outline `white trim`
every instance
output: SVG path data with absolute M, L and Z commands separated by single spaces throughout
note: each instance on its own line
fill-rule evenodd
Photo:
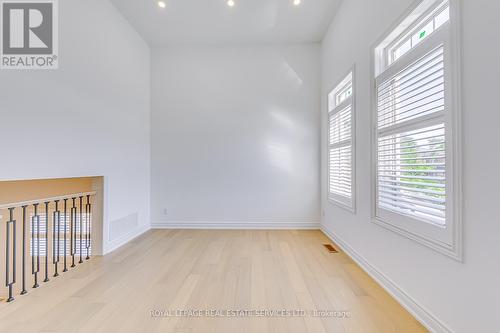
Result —
M 326 138 L 327 142 L 326 146 L 327 166 L 327 182 L 326 191 L 328 202 L 339 207 L 347 210 L 353 214 L 356 214 L 357 202 L 357 174 L 356 170 L 357 139 L 356 141 L 357 133 L 356 129 L 357 121 L 357 114 L 356 109 L 357 105 L 356 101 L 357 95 L 356 64 L 354 63 L 346 73 L 342 76 L 342 80 L 326 93 L 327 125 L 327 133 Z M 351 107 L 351 136 L 349 141 L 351 149 L 351 198 L 346 198 L 334 193 L 330 193 L 330 150 L 333 146 L 330 143 L 330 117 L 349 106 Z M 343 87 L 347 84 L 349 76 L 351 80 L 352 92 L 351 96 L 340 104 L 335 106 L 331 111 L 330 109 L 330 96 L 333 92 L 335 100 L 336 91 L 341 86 Z M 341 145 L 336 145 L 339 147 L 346 147 Z
M 423 236 L 421 233 L 415 233 L 409 230 L 399 227 L 393 223 L 390 223 L 380 218 L 374 217 L 372 219 L 372 223 L 376 224 L 411 240 L 417 242 L 430 248 L 438 252 L 456 260 L 460 262 L 462 261 L 462 257 L 459 255 L 457 255 L 457 249 L 445 243 L 442 243 L 430 237 Z
M 108 241 L 106 245 L 105 246 L 103 255 L 107 255 L 128 243 L 134 239 L 140 236 L 146 232 L 151 229 L 150 225 L 144 225 L 136 228 L 127 233 L 112 241 Z
M 328 230 L 323 224 L 321 227 L 321 231 L 335 243 L 344 252 L 369 275 L 384 289 L 402 306 L 409 312 L 424 326 L 431 332 L 436 333 L 453 333 L 453 331 L 444 323 L 435 316 L 427 309 L 416 300 L 412 298 L 412 296 L 402 289 L 393 281 L 376 267 L 369 263 L 367 259 L 365 258 L 355 250 L 346 242 L 336 234 Z
M 344 201 L 336 199 L 333 195 L 334 194 L 329 194 L 328 198 L 328 202 L 333 205 L 338 206 L 338 207 L 346 210 L 354 214 L 356 213 L 355 208 L 354 201 L 352 205 L 346 204 Z
M 412 40 L 414 34 L 426 26 L 431 22 L 434 22 L 435 18 L 441 14 L 447 8 L 449 8 L 448 0 L 443 0 L 441 4 L 436 7 L 432 1 L 427 0 L 430 4 L 422 6 L 424 7 L 428 6 L 428 8 L 424 8 L 423 12 L 417 13 L 414 12 L 413 21 L 410 26 L 404 29 L 402 33 L 387 46 L 386 45 L 385 50 L 389 50 L 392 52 L 403 45 L 409 41 L 412 45 L 410 51 L 414 48 Z M 389 61 L 388 60 L 389 53 L 385 52 L 385 61 Z M 440 29 L 440 27 L 432 31 L 431 35 Z M 389 63 L 393 64 L 396 60 L 392 59 Z M 426 18 L 425 19 L 422 24 L 421 20 L 422 18 Z M 406 18 L 411 21 L 413 18 Z M 435 28 L 434 23 L 433 26 Z
M 217 230 L 221 229 L 238 230 L 253 229 L 260 230 L 288 230 L 292 229 L 315 230 L 320 229 L 320 223 L 316 221 L 306 222 L 220 222 L 198 221 L 172 221 L 166 222 L 156 221 L 151 224 L 151 229 L 213 229 Z
M 377 60 L 377 54 L 380 54 L 379 46 L 395 28 L 393 26 L 372 48 L 372 75 L 371 94 L 372 104 L 371 121 L 372 125 L 371 184 L 371 218 L 372 222 L 387 229 L 426 246 L 455 260 L 462 262 L 463 258 L 462 191 L 462 162 L 461 85 L 460 23 L 460 0 L 449 0 L 450 12 L 450 20 L 447 28 L 443 27 L 424 40 L 414 49 L 386 69 L 387 73 L 376 73 L 380 66 Z M 430 237 L 426 229 L 430 229 L 428 225 L 412 223 L 405 223 L 405 217 L 401 216 L 397 220 L 391 219 L 390 221 L 378 215 L 377 198 L 377 144 L 379 132 L 377 121 L 377 79 L 387 76 L 389 72 L 397 71 L 399 67 L 404 67 L 408 61 L 399 61 L 405 59 L 412 59 L 421 55 L 438 43 L 440 39 L 444 40 L 444 52 L 445 62 L 448 61 L 448 68 L 445 72 L 445 82 L 448 82 L 445 110 L 447 110 L 443 116 L 446 131 L 447 199 L 451 204 L 446 212 L 447 220 L 446 229 L 438 228 L 434 229 L 436 234 L 446 234 L 446 241 L 440 236 Z M 437 2 L 440 0 L 418 0 L 411 6 L 410 13 L 414 11 L 423 3 Z M 400 25 L 408 15 L 408 11 L 395 25 Z M 428 116 L 430 122 L 432 117 Z
M 376 55 L 375 59 L 378 57 L 384 61 L 380 62 L 371 61 L 373 78 L 377 76 L 385 69 L 386 65 L 387 56 L 384 51 L 389 47 L 392 41 L 398 40 L 403 36 L 406 31 L 411 30 L 411 26 L 426 12 L 432 4 L 440 0 L 414 0 L 407 10 L 400 15 L 394 22 L 376 41 L 371 47 L 372 53 L 372 57 Z M 423 10 L 419 10 L 419 7 L 428 8 Z M 449 0 L 452 1 L 461 1 L 459 0 Z
M 464 260 L 463 245 L 463 185 L 462 181 L 463 177 L 462 165 L 463 159 L 462 153 L 463 149 L 462 106 L 462 44 L 461 37 L 462 17 L 461 19 L 462 7 L 461 0 L 449 0 L 450 6 L 450 18 L 452 25 L 450 31 L 450 51 L 453 56 L 450 66 L 452 67 L 451 73 L 455 76 L 451 81 L 451 90 L 453 94 L 451 97 L 452 108 L 456 111 L 452 113 L 451 127 L 452 133 L 448 136 L 452 137 L 453 149 L 452 155 L 453 159 L 453 175 L 452 173 L 453 191 L 452 195 L 455 204 L 453 208 L 454 224 L 454 251 L 455 259 L 461 262 Z
M 381 83 L 387 80 L 387 79 L 404 70 L 413 62 L 417 61 L 428 53 L 436 49 L 439 44 L 445 44 L 448 42 L 449 30 L 445 27 L 441 27 L 424 40 L 416 47 L 410 50 L 405 54 L 401 56 L 398 60 L 390 65 L 381 72 L 376 78 L 377 83 Z

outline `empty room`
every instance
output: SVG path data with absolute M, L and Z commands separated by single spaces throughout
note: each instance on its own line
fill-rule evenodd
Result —
M 500 2 L 493 0 L 0 0 L 0 333 L 230 333 L 500 333 L 500 220 L 496 205 L 500 205 L 499 139 L 494 136 L 500 117 L 496 95 L 500 86 Z

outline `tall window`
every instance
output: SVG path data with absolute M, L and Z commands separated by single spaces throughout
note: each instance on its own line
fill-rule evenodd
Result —
M 458 241 L 459 233 L 457 210 L 458 204 L 455 171 L 458 166 L 454 152 L 458 144 L 457 137 L 458 102 L 456 104 L 456 73 L 453 67 L 456 61 L 452 40 L 452 23 L 450 19 L 450 2 L 441 0 L 431 1 L 425 0 L 375 49 L 375 66 L 376 70 L 375 87 L 376 168 L 375 177 L 376 196 L 375 211 L 376 221 L 389 226 L 394 230 L 457 258 L 460 254 Z
M 353 173 L 354 173 L 354 130 L 353 79 L 353 74 L 351 71 L 344 80 L 338 84 L 328 96 L 328 101 L 329 151 L 328 158 L 329 164 L 328 168 L 329 180 L 329 200 L 352 210 L 354 210 L 355 206 Z

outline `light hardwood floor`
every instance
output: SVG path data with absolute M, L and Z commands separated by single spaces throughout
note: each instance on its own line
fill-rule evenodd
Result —
M 343 253 L 329 254 L 322 245 L 330 241 L 320 231 L 190 230 L 151 230 L 108 256 L 95 258 L 58 278 L 53 279 L 36 290 L 30 290 L 28 295 L 16 297 L 15 303 L 0 303 L 0 332 L 103 332 L 167 332 L 182 333 L 267 332 L 328 333 L 357 332 L 406 333 L 426 331 L 419 323 Z M 202 309 L 225 310 L 263 310 L 267 309 L 349 311 L 349 318 L 321 318 L 308 315 L 288 318 L 272 317 L 203 317 L 199 318 L 151 316 L 151 310 L 173 310 L 177 309 L 194 310 Z

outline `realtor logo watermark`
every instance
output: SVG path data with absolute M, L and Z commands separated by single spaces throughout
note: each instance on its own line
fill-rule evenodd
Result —
M 58 69 L 58 15 L 57 0 L 36 0 L 26 1 L 0 0 L 1 37 L 0 64 L 0 69 Z

